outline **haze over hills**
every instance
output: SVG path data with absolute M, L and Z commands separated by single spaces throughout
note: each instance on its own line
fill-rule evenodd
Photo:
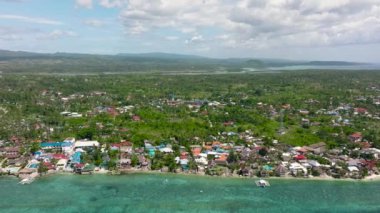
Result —
M 129 53 L 122 53 L 114 55 L 81 54 L 75 53 L 39 53 L 16 51 L 0 50 L 0 70 L 4 73 L 101 73 L 119 73 L 142 72 L 205 72 L 210 73 L 221 72 L 264 71 L 273 69 L 287 69 L 290 67 L 297 67 L 305 69 L 324 68 L 338 68 L 372 67 L 372 65 L 362 63 L 339 61 L 297 61 L 278 59 L 229 58 L 223 59 L 210 58 L 194 55 L 186 55 L 156 52 L 135 54 Z

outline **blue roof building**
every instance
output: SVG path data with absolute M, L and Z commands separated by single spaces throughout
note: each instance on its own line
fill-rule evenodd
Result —
M 69 147 L 73 146 L 73 143 L 69 142 L 42 142 L 40 145 L 41 148 L 44 149 L 61 148 L 65 147 Z

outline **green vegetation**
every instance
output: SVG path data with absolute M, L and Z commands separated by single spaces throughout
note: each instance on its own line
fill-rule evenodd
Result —
M 93 139 L 107 144 L 127 140 L 132 141 L 135 147 L 143 146 L 146 139 L 155 145 L 166 144 L 175 141 L 180 145 L 198 144 L 198 141 L 212 141 L 210 137 L 225 133 L 224 142 L 233 141 L 244 146 L 245 141 L 234 134 L 250 130 L 257 136 L 263 137 L 268 144 L 275 140 L 292 145 L 305 145 L 323 141 L 331 148 L 347 143 L 349 135 L 357 131 L 362 132 L 365 140 L 372 141 L 375 147 L 380 147 L 379 106 L 374 104 L 379 95 L 380 72 L 370 71 L 288 71 L 288 72 L 227 75 L 94 75 L 68 76 L 2 74 L 0 81 L 0 138 L 6 139 L 15 135 L 28 141 L 57 141 L 69 137 Z M 354 115 L 354 107 L 367 109 L 367 115 Z M 97 165 L 102 163 L 100 155 L 95 153 L 91 157 Z M 75 112 L 83 117 L 66 116 L 61 112 Z M 170 166 L 170 163 L 160 163 L 159 159 L 155 167 Z M 339 115 L 329 115 L 329 111 L 339 112 Z M 33 152 L 38 149 L 33 142 L 31 146 Z M 111 159 L 118 154 L 109 152 Z M 300 110 L 307 110 L 307 113 L 300 114 Z M 347 124 L 343 123 L 343 119 L 349 120 Z M 284 135 L 278 132 L 282 128 Z

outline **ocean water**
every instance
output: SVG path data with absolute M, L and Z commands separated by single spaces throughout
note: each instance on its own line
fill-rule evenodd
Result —
M 270 180 L 271 187 L 265 188 L 257 188 L 253 179 L 221 178 L 159 174 L 133 174 L 121 176 L 93 175 L 88 176 L 82 175 L 67 175 L 44 177 L 28 185 L 19 185 L 16 178 L 0 177 L 0 213 L 12 212 L 17 213 L 26 212 L 30 213 L 49 212 L 76 212 L 80 213 L 93 212 L 105 212 L 109 213 L 120 212 L 230 212 L 360 212 L 368 213 L 373 212 L 380 213 L 380 182 L 328 181 L 296 180 Z

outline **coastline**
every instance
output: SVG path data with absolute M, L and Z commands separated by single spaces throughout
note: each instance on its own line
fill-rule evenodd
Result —
M 240 176 L 235 174 L 230 176 L 223 175 L 221 176 L 215 176 L 207 175 L 204 173 L 193 173 L 179 172 L 175 173 L 171 172 L 164 172 L 157 170 L 147 170 L 129 169 L 127 170 L 123 170 L 118 173 L 114 174 L 109 170 L 95 171 L 91 174 L 80 174 L 85 176 L 88 175 L 101 175 L 122 176 L 132 174 L 146 174 L 163 175 L 184 176 L 201 177 L 214 178 L 225 179 L 223 178 L 232 179 L 250 179 L 255 180 L 259 179 L 274 180 L 294 180 L 317 181 L 334 181 L 357 182 L 380 182 L 380 175 L 371 175 L 361 179 L 342 178 L 338 179 L 327 175 L 323 176 L 311 177 L 294 177 L 289 175 L 280 177 L 274 176 L 269 177 L 245 176 Z M 47 177 L 63 175 L 79 175 L 74 173 L 68 172 L 49 172 L 41 176 L 40 174 L 36 179 Z M 15 175 L 1 175 L 0 177 L 14 177 L 19 179 L 19 177 Z
M 269 177 L 259 177 L 255 176 L 251 177 L 247 176 L 240 176 L 236 175 L 228 176 L 223 175 L 221 176 L 216 176 L 206 175 L 203 173 L 187 173 L 183 172 L 175 173 L 168 172 L 154 171 L 144 170 L 146 171 L 138 170 L 126 170 L 119 174 L 117 175 L 140 174 L 152 174 L 169 175 L 190 176 L 197 177 L 197 176 L 213 178 L 221 178 L 242 179 L 250 179 L 255 180 L 259 179 L 278 180 L 300 180 L 321 181 L 337 181 L 358 182 L 363 182 L 380 181 L 380 175 L 374 175 L 368 176 L 362 179 L 358 179 L 344 178 L 337 179 L 330 176 L 306 177 L 308 178 L 288 176 L 279 177 L 275 176 Z

